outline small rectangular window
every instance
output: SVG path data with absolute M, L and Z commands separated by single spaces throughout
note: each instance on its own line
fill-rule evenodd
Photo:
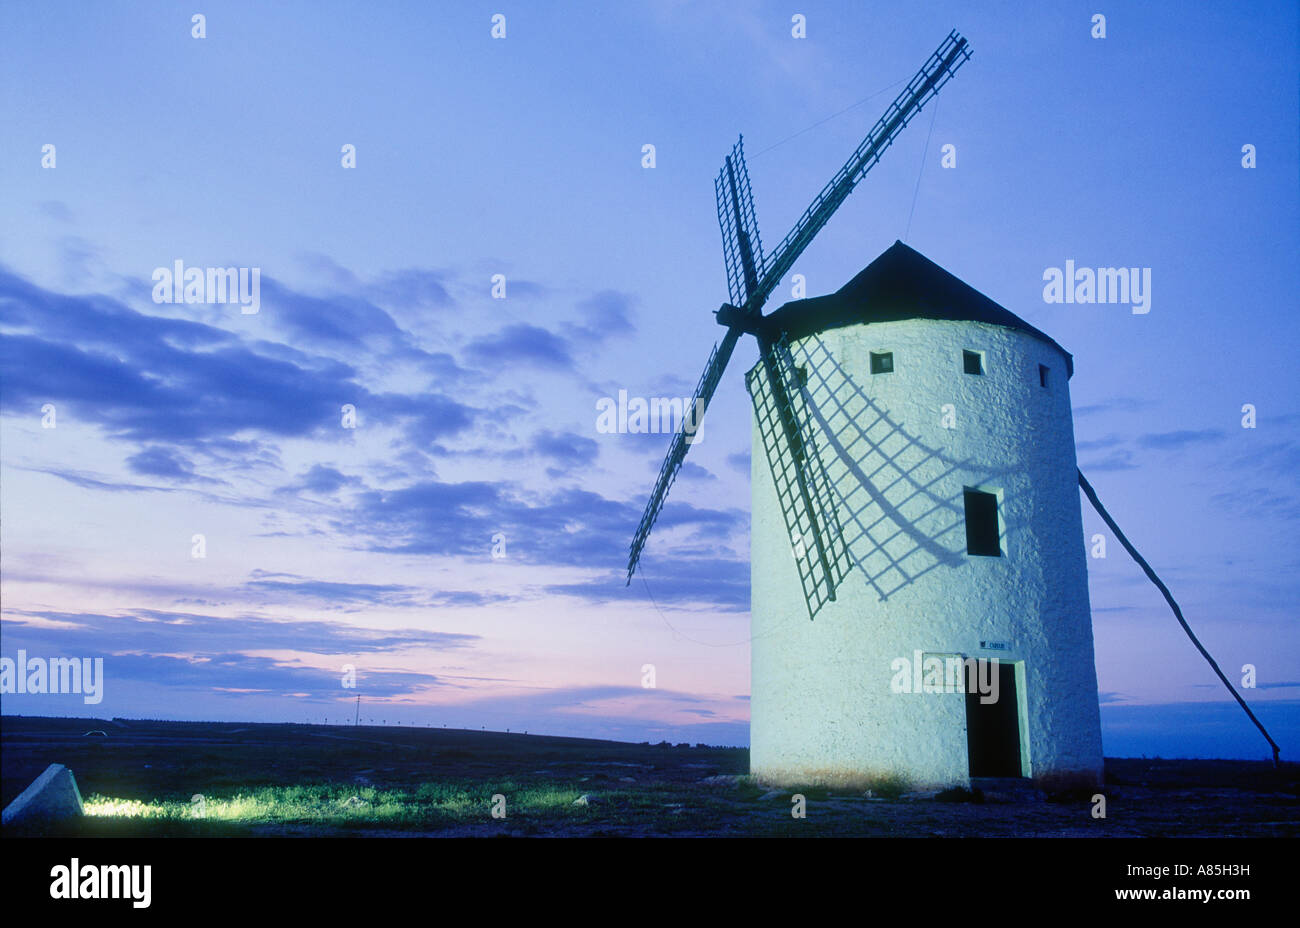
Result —
M 968 554 L 979 556 L 1001 556 L 996 494 L 967 488 L 964 490 L 965 520 Z
M 808 380 L 807 368 L 804 366 L 800 366 L 796 368 L 796 375 L 798 384 L 801 388 L 807 386 Z
M 892 352 L 870 352 L 870 373 L 875 374 L 888 373 L 893 372 L 894 368 Z
M 984 373 L 982 361 L 982 353 L 969 350 L 963 350 L 963 356 L 964 370 L 965 374 L 981 375 Z
M 1040 364 L 1038 367 L 1039 371 L 1040 386 L 1044 387 L 1048 387 L 1048 382 L 1049 368 L 1045 365 Z

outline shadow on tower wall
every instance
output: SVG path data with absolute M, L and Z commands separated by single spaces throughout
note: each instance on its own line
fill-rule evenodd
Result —
M 800 372 L 801 409 L 816 428 L 816 451 L 828 476 L 835 518 L 850 560 L 882 600 L 938 567 L 957 567 L 966 561 L 965 517 L 962 485 L 984 485 L 1011 472 L 1011 468 L 992 468 L 971 459 L 954 459 L 922 442 L 878 404 L 832 355 L 820 338 L 813 334 L 788 348 Z M 1015 531 L 1002 514 L 1001 538 Z M 768 448 L 769 463 L 775 473 L 781 465 Z M 792 539 L 798 560 L 803 541 Z M 948 479 L 958 472 L 962 482 Z

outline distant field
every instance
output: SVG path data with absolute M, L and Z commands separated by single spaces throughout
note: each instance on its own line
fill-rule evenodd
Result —
M 877 783 L 871 794 L 813 787 L 775 791 L 748 780 L 746 749 L 640 744 L 504 733 L 418 728 L 119 721 L 6 717 L 0 718 L 0 798 L 6 805 L 51 762 L 72 768 L 86 803 L 88 818 L 60 829 L 60 833 L 95 835 L 218 836 L 254 835 L 565 836 L 599 835 L 1082 836 L 1299 836 L 1300 774 L 1294 764 L 1275 771 L 1267 762 L 1107 759 L 1107 818 L 1093 819 L 1089 795 L 1026 796 L 971 793 L 909 794 L 902 783 Z M 792 792 L 806 797 L 807 818 L 792 818 Z M 493 818 L 494 796 L 504 796 L 505 818 Z

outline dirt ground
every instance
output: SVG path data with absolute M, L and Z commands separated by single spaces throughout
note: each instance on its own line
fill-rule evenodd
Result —
M 1092 793 L 1047 795 L 1030 789 L 916 794 L 887 789 L 866 793 L 802 787 L 807 817 L 792 817 L 794 789 L 772 790 L 747 779 L 748 750 L 697 745 L 638 744 L 518 734 L 407 727 L 369 727 L 28 718 L 0 717 L 0 798 L 6 805 L 52 762 L 71 767 L 83 794 L 145 801 L 187 801 L 195 792 L 216 797 L 240 790 L 319 783 L 411 792 L 430 782 L 461 782 L 484 802 L 453 819 L 414 816 L 395 826 L 379 821 L 271 820 L 224 823 L 85 819 L 65 827 L 70 834 L 358 836 L 637 836 L 815 836 L 1300 837 L 1300 769 L 1292 763 L 1276 770 L 1267 762 L 1107 758 L 1104 818 L 1093 817 Z M 530 788 L 588 797 L 583 805 L 566 800 L 551 810 L 492 819 L 488 799 L 497 788 L 509 792 Z

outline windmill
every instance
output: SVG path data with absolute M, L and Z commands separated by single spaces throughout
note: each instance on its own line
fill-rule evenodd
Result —
M 763 307 L 776 287 L 842 203 L 913 118 L 971 55 L 967 40 L 953 30 L 904 88 L 844 165 L 813 200 L 795 226 L 768 257 L 763 254 L 741 139 L 734 147 L 714 183 L 730 300 L 715 312 L 718 323 L 728 328 L 722 340 L 714 347 L 695 390 L 691 432 L 684 425 L 676 432 L 630 546 L 626 577 L 629 585 L 646 543 L 722 375 L 742 335 L 749 334 L 757 339 L 761 361 L 746 377 L 794 553 L 810 620 L 828 600 L 832 602 L 850 564 L 825 470 L 818 457 L 799 368 L 795 364 L 784 336 L 764 324 Z
M 1103 759 L 1080 489 L 1165 598 L 1180 624 L 1278 756 L 1280 749 L 1188 626 L 1171 594 L 1115 524 L 1078 468 L 1069 390 L 1074 358 L 1051 337 L 899 241 L 835 293 L 790 302 L 764 315 L 763 305 L 809 243 L 899 133 L 971 55 L 966 40 L 954 31 L 927 61 L 770 257 L 763 255 L 741 140 L 714 182 L 730 298 L 715 314 L 727 333 L 710 356 L 695 392 L 694 415 L 675 435 L 629 549 L 628 583 L 737 342 L 747 333 L 758 341 L 759 361 L 745 375 L 754 409 L 750 564 L 750 773 L 769 785 L 820 782 L 869 785 L 881 777 L 937 787 L 987 785 L 1027 778 L 1046 784 L 1096 787 L 1102 781 Z

